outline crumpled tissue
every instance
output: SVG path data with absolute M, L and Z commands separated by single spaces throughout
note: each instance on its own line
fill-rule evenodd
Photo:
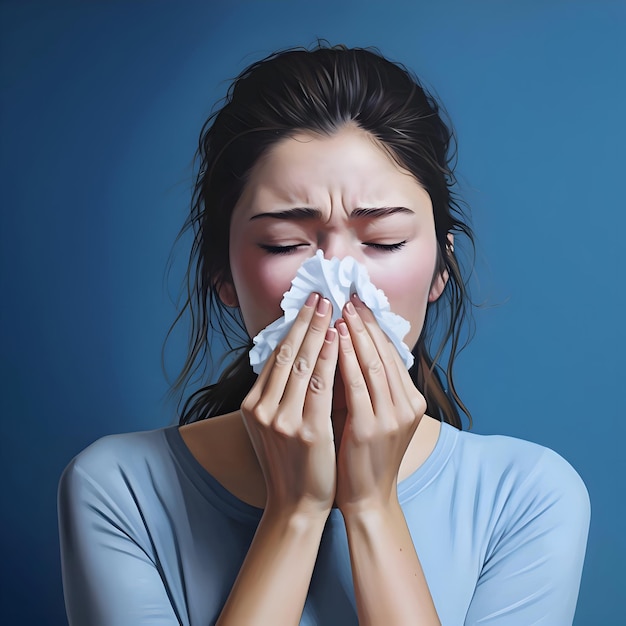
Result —
M 408 347 L 402 340 L 410 330 L 410 323 L 402 317 L 392 312 L 388 300 L 383 291 L 375 287 L 371 282 L 366 268 L 351 257 L 325 259 L 322 250 L 318 250 L 315 256 L 304 261 L 293 280 L 289 291 L 285 293 L 280 305 L 284 313 L 283 317 L 270 324 L 253 339 L 253 347 L 249 352 L 250 363 L 255 373 L 259 374 L 273 351 L 279 343 L 286 335 L 310 293 L 318 292 L 332 303 L 332 324 L 341 317 L 344 306 L 354 292 L 369 307 L 380 326 L 395 346 L 408 369 L 413 365 L 414 358 Z

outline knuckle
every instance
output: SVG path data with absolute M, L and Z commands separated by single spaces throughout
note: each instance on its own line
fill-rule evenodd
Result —
M 384 423 L 383 428 L 383 434 L 387 437 L 392 438 L 396 437 L 401 434 L 402 430 L 401 427 L 402 423 L 402 419 L 398 419 L 398 421 L 392 420 L 388 420 Z
M 308 426 L 302 426 L 298 433 L 300 441 L 308 446 L 310 446 L 317 442 L 319 438 L 318 433 L 312 428 Z
M 255 422 L 261 425 L 267 426 L 271 421 L 272 416 L 271 414 L 262 403 L 257 403 L 250 412 L 251 416 Z
M 312 323 L 309 327 L 309 333 L 311 334 L 318 335 L 322 333 L 324 331 L 325 333 L 325 328 L 324 326 L 320 324 Z
M 358 445 L 365 444 L 369 442 L 373 439 L 374 434 L 371 427 L 370 427 L 363 424 L 359 426 L 352 428 L 351 435 L 352 440 Z
M 249 415 L 253 409 L 255 403 L 254 403 L 250 393 L 244 399 L 240 406 L 241 411 L 245 415 Z
M 293 437 L 294 433 L 294 427 L 291 420 L 287 416 L 283 415 L 278 415 L 276 419 L 272 423 L 272 429 L 275 434 L 279 437 L 284 439 Z
M 391 443 L 406 442 L 407 436 L 411 431 L 410 425 L 408 423 L 404 423 L 398 419 L 396 420 L 390 420 L 382 425 L 380 434 L 381 438 Z
M 341 349 L 344 354 L 353 354 L 355 353 L 352 341 L 343 341 L 345 342 L 341 342 Z
M 306 376 L 311 370 L 311 366 L 306 358 L 300 355 L 294 362 L 292 367 L 293 373 L 299 376 Z
M 413 417 L 422 416 L 426 412 L 427 408 L 427 403 L 424 397 L 420 394 L 411 396 L 410 403 L 413 415 Z
M 398 424 L 403 425 L 408 425 L 413 423 L 416 419 L 416 415 L 414 411 L 410 410 L 401 411 L 398 417 Z
M 383 369 L 383 365 L 381 360 L 379 359 L 374 359 L 368 363 L 367 368 L 370 374 L 379 374 L 381 373 Z
M 292 369 L 294 374 L 298 376 L 305 376 L 310 373 L 311 367 L 309 362 L 304 356 L 300 356 L 294 361 Z
M 259 401 L 261 393 L 261 390 L 259 385 L 255 383 L 255 384 L 246 395 L 240 405 L 240 409 L 245 412 L 251 412 Z
M 258 402 L 258 396 L 253 388 L 244 398 L 240 406 L 241 411 L 247 415 L 252 414 Z
M 309 389 L 314 393 L 320 394 L 324 392 L 327 388 L 324 378 L 318 374 L 314 374 L 311 378 L 309 382 Z
M 356 333 L 354 334 L 361 335 L 368 334 L 368 332 L 364 324 L 356 324 L 354 328 L 351 328 L 351 332 Z
M 288 365 L 291 361 L 293 353 L 293 347 L 288 343 L 283 343 L 277 351 L 276 356 L 275 363 L 280 366 Z
M 363 378 L 357 377 L 352 377 L 349 382 L 349 388 L 355 392 L 363 392 L 366 388 L 365 382 Z

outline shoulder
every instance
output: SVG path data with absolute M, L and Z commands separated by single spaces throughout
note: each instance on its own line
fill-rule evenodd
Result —
M 73 458 L 64 470 L 59 483 L 59 499 L 61 504 L 63 498 L 70 498 L 101 501 L 109 497 L 119 500 L 123 493 L 126 498 L 132 498 L 134 491 L 171 480 L 171 467 L 172 459 L 167 442 L 166 435 L 167 427 L 157 430 L 110 435 L 98 439 Z
M 479 576 L 465 623 L 481 623 L 492 618 L 499 623 L 514 624 L 546 623 L 555 624 L 571 624 L 584 560 L 590 517 L 590 505 L 587 490 L 579 474 L 563 457 L 547 447 L 512 437 L 459 432 L 456 437 L 454 479 L 464 505 L 462 523 L 471 518 L 472 548 L 478 551 Z
M 495 510 L 501 514 L 509 513 L 517 519 L 523 511 L 525 520 L 541 513 L 544 517 L 563 520 L 572 515 L 583 526 L 587 526 L 590 514 L 590 503 L 587 489 L 579 474 L 563 457 L 551 449 L 535 443 L 507 436 L 495 435 L 480 435 L 468 432 L 458 432 L 455 449 L 456 471 L 461 474 L 466 474 L 475 483 L 474 487 L 489 495 Z
M 550 448 L 528 441 L 509 436 L 497 435 L 482 435 L 461 430 L 457 436 L 456 454 L 466 465 L 473 466 L 476 471 L 486 476 L 502 474 L 514 474 L 518 479 L 531 480 L 535 476 L 541 476 L 546 485 L 553 487 L 570 486 L 575 489 L 584 488 L 584 484 L 575 469 L 560 455 Z
M 68 467 L 79 467 L 88 472 L 100 472 L 104 470 L 109 470 L 114 466 L 120 468 L 138 465 L 152 458 L 162 456 L 167 448 L 166 441 L 166 427 L 155 430 L 107 435 L 95 441 L 74 457 Z

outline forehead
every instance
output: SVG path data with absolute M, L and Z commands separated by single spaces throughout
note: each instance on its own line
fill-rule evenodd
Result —
M 359 206 L 367 204 L 392 203 L 398 204 L 412 194 L 425 193 L 414 177 L 399 166 L 381 144 L 369 133 L 353 125 L 349 125 L 328 136 L 302 132 L 281 140 L 268 151 L 253 168 L 242 196 L 243 204 L 264 205 L 268 203 L 303 203 L 309 206 L 325 206 L 329 199 L 340 197 L 343 204 Z

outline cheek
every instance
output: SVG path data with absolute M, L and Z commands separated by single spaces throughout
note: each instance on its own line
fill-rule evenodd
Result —
M 237 262 L 232 264 L 233 279 L 244 321 L 249 335 L 253 337 L 269 324 L 279 318 L 282 314 L 280 303 L 284 293 L 288 290 L 299 265 L 292 268 L 293 263 L 281 262 L 277 259 L 264 257 L 260 258 L 255 254 L 246 259 L 239 258 Z
M 389 301 L 392 312 L 396 313 L 409 321 L 411 325 L 409 333 L 404 340 L 411 348 L 415 345 L 422 329 L 435 266 L 435 256 L 430 254 L 423 254 L 403 261 L 402 266 L 395 271 L 389 271 L 384 274 L 379 274 L 373 270 L 369 272 L 372 280 L 377 287 L 383 290 Z
M 432 275 L 430 271 L 405 271 L 386 277 L 381 277 L 377 281 L 375 277 L 371 277 L 375 285 L 383 290 L 389 301 L 392 311 L 412 321 L 421 311 L 425 310 L 430 289 Z

